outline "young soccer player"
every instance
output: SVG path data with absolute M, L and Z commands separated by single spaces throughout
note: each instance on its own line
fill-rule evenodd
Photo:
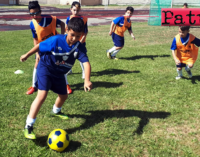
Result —
M 128 31 L 132 38 L 135 40 L 135 38 L 133 34 L 131 26 L 131 22 L 130 18 L 132 15 L 134 11 L 134 8 L 130 7 L 127 7 L 126 10 L 125 15 L 123 16 L 118 17 L 112 21 L 110 28 L 110 30 L 109 35 L 111 36 L 112 34 L 112 39 L 114 43 L 114 47 L 110 48 L 112 49 L 107 50 L 107 57 L 110 59 L 114 59 L 118 60 L 118 58 L 116 58 L 116 54 L 123 48 L 124 44 L 124 33 L 128 28 Z
M 88 33 L 87 18 L 83 16 L 82 17 L 79 13 L 81 9 L 81 6 L 79 2 L 75 1 L 74 1 L 71 6 L 71 10 L 70 8 L 72 15 L 67 17 L 66 22 L 66 31 L 68 30 L 68 26 L 67 28 L 70 19 L 76 17 L 74 18 L 79 18 L 83 20 L 84 24 L 84 31 L 81 37 L 80 38 L 80 42 L 86 46 L 86 37 Z M 84 72 L 84 67 L 82 63 L 80 61 L 80 65 L 82 69 L 82 79 L 86 78 L 85 77 Z
M 188 8 L 188 4 L 186 3 L 184 3 L 182 8 L 185 8 L 183 9 Z
M 37 1 L 30 1 L 29 4 L 28 9 L 29 7 L 29 12 L 32 18 L 32 20 L 30 24 L 30 28 L 32 32 L 34 46 L 38 43 L 45 40 L 51 36 L 55 35 L 57 34 L 56 27 L 60 26 L 61 28 L 61 34 L 64 34 L 65 30 L 65 26 L 64 22 L 63 22 L 55 17 L 56 16 L 45 15 L 41 15 L 41 8 Z M 32 86 L 30 87 L 26 93 L 28 95 L 33 94 L 37 89 L 35 85 L 35 83 L 37 80 L 37 74 L 36 76 L 37 70 L 37 66 L 40 59 L 40 56 L 38 52 L 36 54 L 36 59 L 35 66 L 33 72 Z M 72 92 L 70 90 L 72 89 L 68 89 L 68 93 Z M 68 85 L 67 86 L 68 88 Z
M 197 38 L 193 35 L 189 33 L 190 26 L 180 26 L 179 28 L 179 32 L 175 37 L 173 40 L 171 47 L 172 53 L 173 58 L 176 64 L 178 76 L 176 78 L 177 80 L 181 78 L 182 78 L 182 68 L 185 67 L 185 69 L 188 74 L 189 78 L 192 78 L 191 68 L 193 67 L 198 55 L 198 48 L 200 46 L 200 39 Z M 195 46 L 199 46 L 197 47 Z
M 84 22 L 79 18 L 72 18 L 68 24 L 68 35 L 59 35 L 53 36 L 40 43 L 33 47 L 30 51 L 25 54 L 21 56 L 20 60 L 23 62 L 27 60 L 27 58 L 38 51 L 42 54 L 37 68 L 38 84 L 37 83 L 38 92 L 36 97 L 31 106 L 29 114 L 27 117 L 24 133 L 25 137 L 29 139 L 37 139 L 33 131 L 33 126 L 36 120 L 36 117 L 39 111 L 41 106 L 45 100 L 47 96 L 49 89 L 58 94 L 58 96 L 56 100 L 52 110 L 51 115 L 59 117 L 63 119 L 68 119 L 68 117 L 61 112 L 61 108 L 68 96 L 67 91 L 65 84 L 65 78 L 64 74 L 65 74 L 71 69 L 74 64 L 76 59 L 77 59 L 83 63 L 85 70 L 84 91 L 90 91 L 92 87 L 92 82 L 91 84 L 90 79 L 91 67 L 88 58 L 86 54 L 84 45 L 80 44 L 79 40 L 82 34 Z

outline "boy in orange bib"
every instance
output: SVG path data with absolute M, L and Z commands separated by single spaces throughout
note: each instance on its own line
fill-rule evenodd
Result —
M 126 10 L 125 15 L 123 16 L 118 17 L 112 21 L 110 28 L 110 30 L 109 35 L 112 36 L 112 39 L 114 43 L 114 47 L 110 48 L 112 49 L 107 50 L 107 56 L 109 59 L 113 59 L 118 60 L 118 58 L 116 58 L 116 54 L 123 48 L 124 44 L 124 33 L 128 28 L 128 31 L 132 38 L 135 40 L 135 38 L 133 34 L 131 26 L 131 22 L 130 18 L 132 15 L 134 11 L 134 8 L 130 7 L 127 7 Z
M 55 17 L 56 16 L 45 15 L 41 15 L 41 11 L 42 13 L 39 3 L 38 5 L 38 1 L 30 1 L 28 7 L 31 18 L 32 16 L 32 20 L 30 23 L 30 28 L 32 33 L 34 46 L 52 36 L 56 35 L 58 32 L 56 31 L 56 27 L 59 26 L 60 26 L 61 30 L 61 34 L 64 34 L 65 30 L 65 26 L 64 22 L 63 22 Z M 37 81 L 37 66 L 40 59 L 40 54 L 38 53 L 40 52 L 36 53 L 36 59 L 35 66 L 33 72 L 33 76 L 32 85 L 28 90 L 26 93 L 28 95 L 33 94 L 37 89 L 35 84 Z
M 193 67 L 196 60 L 198 56 L 198 48 L 200 46 L 200 39 L 197 38 L 193 35 L 189 33 L 190 26 L 180 26 L 179 29 L 179 34 L 176 35 L 171 45 L 172 55 L 176 64 L 178 76 L 176 78 L 177 80 L 181 78 L 182 78 L 182 67 L 185 67 L 185 69 L 188 74 L 189 78 L 192 78 L 191 68 Z M 197 47 L 195 46 L 199 46 Z

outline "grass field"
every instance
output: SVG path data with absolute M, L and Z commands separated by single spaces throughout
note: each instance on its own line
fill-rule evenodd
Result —
M 26 89 L 31 85 L 34 62 L 34 56 L 30 57 L 24 64 L 19 61 L 20 56 L 29 50 L 33 46 L 33 42 L 30 30 L 0 32 L 0 55 L 0 88 L 0 130 L 1 134 L 0 139 L 0 156 L 9 157 L 23 156 L 44 157 L 63 157 L 70 156 L 77 157 L 116 156 L 120 157 L 124 156 L 151 157 L 161 157 L 188 156 L 193 157 L 200 156 L 200 127 L 198 126 L 200 123 L 200 97 L 200 76 L 199 59 L 197 60 L 193 69 L 193 78 L 189 80 L 184 70 L 183 72 L 184 78 L 180 80 L 175 80 L 176 72 L 175 64 L 171 54 L 170 46 L 174 36 L 178 33 L 178 27 L 164 27 L 148 26 L 147 23 L 133 23 L 132 28 L 136 38 L 135 42 L 126 32 L 125 42 L 125 46 L 118 54 L 119 60 L 109 60 L 106 56 L 106 50 L 113 46 L 111 38 L 108 34 L 109 26 L 105 26 L 89 27 L 89 33 L 87 39 L 87 44 L 88 54 L 92 68 L 91 79 L 94 87 L 92 91 L 85 93 L 83 89 L 83 81 L 81 77 L 81 70 L 78 60 L 73 68 L 73 74 L 68 76 L 68 80 L 74 92 L 64 104 L 62 111 L 70 117 L 69 121 L 50 117 L 49 115 L 56 97 L 56 93 L 50 92 L 37 117 L 37 120 L 34 126 L 34 131 L 37 136 L 37 140 L 28 140 L 24 138 L 23 131 L 26 119 L 30 106 L 36 95 L 25 95 Z M 58 153 L 48 148 L 46 141 L 49 133 L 58 127 L 67 131 L 71 140 L 68 148 L 63 153 Z M 200 38 L 200 33 L 198 28 L 192 28 L 191 33 Z M 23 70 L 25 74 L 17 75 L 13 72 L 19 69 Z

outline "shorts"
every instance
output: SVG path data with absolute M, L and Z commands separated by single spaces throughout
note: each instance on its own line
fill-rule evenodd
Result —
M 37 70 L 37 81 L 36 86 L 39 90 L 43 90 L 47 91 L 51 90 L 56 93 L 58 94 L 65 95 L 67 94 L 67 91 L 65 77 L 63 73 L 63 77 L 57 77 L 47 73 L 41 73 L 40 70 Z
M 112 35 L 112 39 L 114 43 L 115 46 L 118 47 L 123 47 L 124 45 L 124 37 L 122 37 L 118 35 L 113 32 Z
M 186 67 L 186 64 L 182 63 L 178 63 L 180 64 L 176 65 L 177 69 L 178 68 Z

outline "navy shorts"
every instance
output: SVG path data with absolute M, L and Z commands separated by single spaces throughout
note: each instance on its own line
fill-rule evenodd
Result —
M 118 47 L 123 47 L 124 45 L 124 37 L 122 37 L 118 35 L 113 32 L 112 35 L 112 39 L 114 43 L 115 46 Z
M 63 77 L 57 77 L 50 74 L 39 73 L 41 72 L 37 71 L 37 72 L 37 82 L 36 86 L 39 90 L 43 90 L 47 91 L 51 90 L 56 93 L 58 94 L 65 95 L 67 94 L 66 83 L 64 74 Z
M 178 63 L 180 64 L 176 65 L 177 69 L 178 68 L 186 67 L 186 64 L 182 63 Z

